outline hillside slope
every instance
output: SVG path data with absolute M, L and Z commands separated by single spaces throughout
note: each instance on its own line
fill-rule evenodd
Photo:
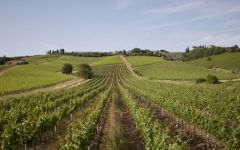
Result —
M 64 63 L 71 63 L 75 68 L 78 64 L 83 63 L 88 63 L 96 60 L 96 58 L 69 56 L 52 55 L 48 56 L 37 56 L 27 57 L 26 60 L 30 63 L 27 65 L 20 65 L 8 70 L 2 74 L 0 76 L 0 84 L 1 82 L 0 91 L 0 95 L 3 94 L 12 93 L 29 90 L 41 87 L 52 85 L 71 79 L 73 77 L 60 73 L 62 67 Z
M 163 61 L 164 60 L 160 57 L 148 56 L 129 56 L 127 57 L 126 57 L 128 62 L 134 66 L 139 66 L 149 64 L 155 63 Z
M 211 58 L 210 62 L 207 58 L 203 58 L 191 61 L 189 63 L 194 65 L 201 66 L 209 68 L 215 67 L 216 68 L 220 68 L 227 69 L 231 70 L 236 69 L 240 70 L 240 52 L 236 52 L 238 53 L 226 53 L 209 57 Z
M 139 57 L 141 56 L 136 56 L 134 57 L 127 57 L 127 60 L 134 66 L 134 70 L 140 74 L 144 77 L 146 77 L 150 79 L 171 80 L 194 80 L 198 78 L 204 78 L 209 74 L 215 75 L 216 76 L 220 79 L 229 79 L 238 78 L 238 75 L 233 74 L 231 73 L 223 72 L 219 72 L 214 70 L 210 70 L 204 67 L 196 66 L 192 64 L 188 64 L 183 62 L 171 61 L 166 61 L 159 58 L 149 56 Z

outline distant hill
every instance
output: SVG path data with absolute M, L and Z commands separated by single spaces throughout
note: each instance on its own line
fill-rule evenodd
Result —
M 159 57 L 145 56 L 130 56 L 126 58 L 132 65 L 134 68 L 134 72 L 141 76 L 145 77 L 149 79 L 171 80 L 194 80 L 200 78 L 204 78 L 209 74 L 217 76 L 220 79 L 231 79 L 236 78 L 239 76 L 230 72 L 220 72 L 215 70 L 211 70 L 207 68 L 193 64 L 185 63 L 187 62 L 173 61 L 166 61 Z
M 160 57 L 156 57 L 144 56 L 128 56 L 127 59 L 129 62 L 130 63 L 134 66 L 140 66 L 150 64 L 156 63 L 164 60 Z
M 212 46 L 195 46 L 194 45 L 193 50 L 190 51 L 189 48 L 187 48 L 185 53 L 183 53 L 182 58 L 183 61 L 188 61 L 197 59 L 201 58 L 206 57 L 217 55 L 225 53 L 231 53 L 240 52 L 240 47 L 239 49 L 238 45 L 235 45 L 231 47 L 223 47 L 211 45 Z
M 196 60 L 190 61 L 188 63 L 199 66 L 201 66 L 209 68 L 221 68 L 231 70 L 236 73 L 239 73 L 240 71 L 240 52 L 235 52 L 237 53 L 225 53 L 218 55 L 202 58 Z
M 223 47 L 211 45 L 209 46 L 193 46 L 193 48 L 191 51 L 188 46 L 185 52 L 171 52 L 162 54 L 164 60 L 177 61 L 188 61 L 195 60 L 201 58 L 213 56 L 218 55 L 225 53 L 235 53 L 240 52 L 240 48 L 236 45 L 229 47 Z

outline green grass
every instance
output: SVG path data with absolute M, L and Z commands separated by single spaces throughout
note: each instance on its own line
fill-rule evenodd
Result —
M 0 72 L 13 66 L 11 65 L 0 65 Z
M 55 61 L 61 57 L 60 55 L 38 55 L 34 56 L 26 57 L 24 59 L 30 63 L 31 64 L 35 63 L 36 64 L 48 62 L 53 61 Z
M 161 57 L 145 56 L 128 56 L 130 57 L 126 57 L 129 63 L 130 63 L 134 66 L 139 66 L 149 64 L 155 63 L 163 61 Z
M 217 76 L 220 79 L 227 79 L 238 78 L 239 76 L 234 74 L 221 72 L 217 72 L 212 70 L 208 70 L 207 68 L 195 66 L 190 64 L 188 64 L 181 62 L 161 61 L 162 62 L 147 65 L 136 67 L 135 70 L 141 74 L 141 75 L 150 79 L 161 79 L 180 80 L 191 80 L 199 78 L 206 78 L 207 75 L 210 74 Z
M 78 64 L 87 63 L 93 66 L 113 64 L 118 64 L 122 62 L 119 56 L 97 57 L 83 57 L 71 56 L 49 55 L 47 56 L 38 56 L 26 57 L 26 60 L 30 63 L 27 65 L 19 65 L 0 75 L 0 94 L 12 93 L 47 86 L 70 79 L 72 77 L 65 75 L 61 74 L 61 69 L 64 63 L 71 63 L 75 70 Z M 184 80 L 188 80 L 200 78 L 205 78 L 209 74 L 216 75 L 220 79 L 227 79 L 236 78 L 240 75 L 229 74 L 231 73 L 218 72 L 204 68 L 210 65 L 206 58 L 190 62 L 192 64 L 188 64 L 180 62 L 175 62 L 165 61 L 158 57 L 140 56 L 131 56 L 126 59 L 134 66 L 136 66 L 135 70 L 144 76 L 151 79 L 163 79 Z M 210 62 L 218 67 L 227 68 L 235 67 L 240 68 L 240 53 L 230 53 L 212 57 L 212 61 Z M 194 65 L 205 66 L 203 67 L 199 67 Z
M 51 72 L 47 70 L 45 72 L 45 67 L 40 65 L 36 66 L 29 65 L 27 66 L 20 66 L 13 69 L 0 76 L 0 80 L 1 84 L 0 89 L 0 94 L 4 94 L 9 93 L 26 90 L 29 90 L 35 88 L 50 85 L 59 82 L 69 79 L 70 78 L 66 76 L 61 74 L 62 73 Z
M 116 55 L 117 56 L 109 56 L 105 57 L 97 58 L 97 60 L 90 63 L 91 66 L 105 65 L 114 64 L 118 64 L 122 63 L 122 61 L 120 57 Z
M 73 67 L 78 67 L 76 66 L 82 63 L 90 63 L 96 61 L 101 58 L 89 57 L 85 57 L 69 56 L 52 55 L 47 55 L 49 56 L 35 56 L 26 58 L 26 60 L 31 64 L 36 64 L 34 65 L 42 64 L 40 65 L 47 64 L 47 66 L 51 66 L 51 64 L 54 69 L 59 68 L 55 66 L 59 66 L 61 69 L 61 66 L 65 63 L 69 63 L 73 65 Z
M 26 60 L 30 63 L 27 65 L 20 65 L 8 71 L 1 75 L 0 76 L 0 95 L 3 94 L 12 93 L 21 91 L 30 90 L 35 88 L 42 87 L 55 84 L 69 79 L 73 77 L 69 76 L 68 76 L 61 73 L 61 69 L 64 63 L 71 63 L 75 68 L 78 64 L 85 63 L 89 63 L 97 60 L 96 58 L 88 57 L 65 56 L 56 56 L 50 55 L 52 56 L 39 56 L 27 57 Z
M 240 52 L 236 53 L 226 53 L 214 56 L 211 56 L 211 61 L 207 61 L 207 58 L 203 58 L 191 61 L 189 63 L 194 65 L 201 66 L 209 68 L 214 67 L 228 69 L 230 70 L 235 69 L 240 69 Z

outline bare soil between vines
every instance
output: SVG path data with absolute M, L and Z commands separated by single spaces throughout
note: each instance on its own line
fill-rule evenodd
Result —
M 95 138 L 95 139 L 90 149 L 110 150 L 111 149 L 130 150 L 134 149 L 141 150 L 145 149 L 145 146 L 143 138 L 141 136 L 140 132 L 135 125 L 135 124 L 127 108 L 122 99 L 122 98 L 118 92 L 116 92 L 113 98 L 109 104 L 107 108 L 107 111 L 105 111 L 104 118 L 100 128 L 101 130 L 99 133 L 98 139 Z

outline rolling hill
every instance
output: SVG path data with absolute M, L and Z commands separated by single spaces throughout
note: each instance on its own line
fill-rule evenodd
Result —
M 209 57 L 211 58 L 210 62 L 207 58 L 203 58 L 191 61 L 188 63 L 195 65 L 210 68 L 214 67 L 216 68 L 220 68 L 232 70 L 236 69 L 240 70 L 240 52 L 236 52 L 238 53 L 226 53 L 218 55 L 213 56 Z
M 136 56 L 132 57 L 127 57 L 127 59 L 134 67 L 135 71 L 142 75 L 142 76 L 146 77 L 150 79 L 173 80 L 194 80 L 198 78 L 204 78 L 209 74 L 217 76 L 220 79 L 229 79 L 238 78 L 238 75 L 226 72 L 221 72 L 213 70 L 209 70 L 208 68 L 197 66 L 193 64 L 186 63 L 177 61 L 167 61 L 160 59 L 162 58 L 147 56 Z

